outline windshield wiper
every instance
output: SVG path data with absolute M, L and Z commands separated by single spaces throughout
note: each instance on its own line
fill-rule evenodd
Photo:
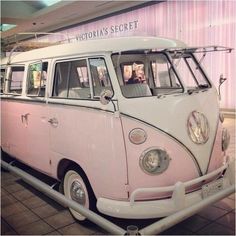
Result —
M 162 98 L 169 95 L 175 94 L 179 94 L 181 92 L 177 92 L 181 89 L 179 88 L 175 89 L 172 90 L 174 91 L 165 92 L 157 94 L 157 98 Z
M 209 88 L 209 85 L 207 84 L 199 84 L 198 87 L 194 88 L 191 88 L 187 90 L 187 93 L 190 95 L 194 93 L 198 93 L 200 89 L 205 89 Z
M 196 89 L 188 89 L 187 92 L 190 96 L 192 94 L 198 92 L 200 92 Z
M 207 84 L 199 84 L 198 86 L 200 89 L 209 88 L 209 85 Z

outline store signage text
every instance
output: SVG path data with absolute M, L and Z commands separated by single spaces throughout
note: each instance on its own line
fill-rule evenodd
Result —
M 107 37 L 113 34 L 126 32 L 136 30 L 138 27 L 138 20 L 134 20 L 136 21 L 132 21 L 125 23 L 114 25 L 109 26 L 111 27 L 105 27 L 95 30 L 94 30 L 80 34 L 77 36 L 79 39 L 80 40 L 85 40 L 99 38 Z

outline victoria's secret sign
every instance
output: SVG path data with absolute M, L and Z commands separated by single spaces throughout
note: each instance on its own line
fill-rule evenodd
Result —
M 85 40 L 97 38 L 100 38 L 113 35 L 113 34 L 125 32 L 136 30 L 138 27 L 138 20 L 134 20 L 136 21 L 131 21 L 124 23 L 114 25 L 108 26 L 110 27 L 105 27 L 80 34 L 76 36 L 80 39 L 78 40 Z

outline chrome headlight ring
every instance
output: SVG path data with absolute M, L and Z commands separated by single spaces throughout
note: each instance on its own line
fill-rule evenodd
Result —
M 140 168 L 146 173 L 151 175 L 155 175 L 163 173 L 168 167 L 169 166 L 170 158 L 167 152 L 164 150 L 160 148 L 156 147 L 151 147 L 146 150 L 141 154 L 139 162 Z

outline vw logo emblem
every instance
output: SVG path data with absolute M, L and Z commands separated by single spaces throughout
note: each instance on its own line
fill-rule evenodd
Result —
M 201 113 L 196 111 L 194 111 L 189 115 L 187 123 L 188 131 L 189 136 L 192 141 L 197 144 L 202 144 L 206 143 L 209 137 L 209 126 L 207 118 Z

